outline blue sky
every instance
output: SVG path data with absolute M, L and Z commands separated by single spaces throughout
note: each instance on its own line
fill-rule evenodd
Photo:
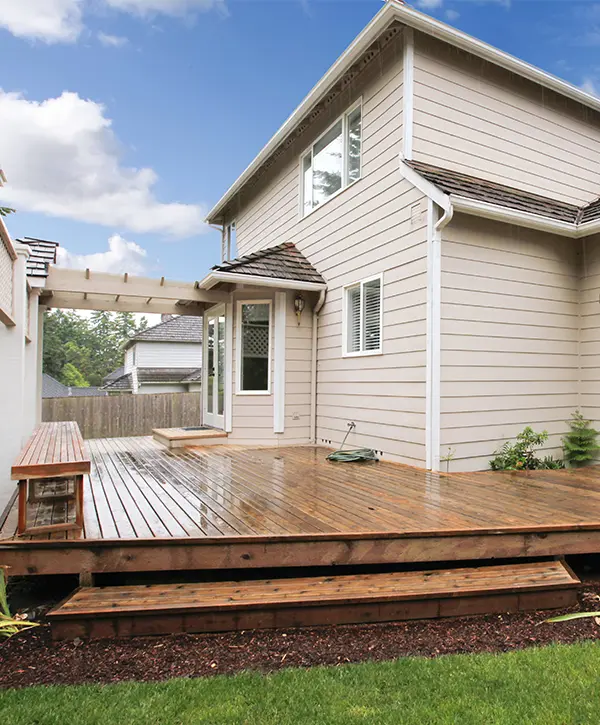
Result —
M 219 236 L 202 225 L 203 213 L 215 203 L 289 114 L 381 6 L 380 0 L 29 0 L 0 0 L 0 163 L 10 182 L 0 193 L 0 202 L 15 206 L 19 212 L 7 220 L 12 236 L 28 235 L 58 240 L 69 253 L 64 263 L 188 280 L 200 278 L 219 258 Z M 422 0 L 414 5 L 500 48 L 591 90 L 600 87 L 600 2 L 524 0 Z

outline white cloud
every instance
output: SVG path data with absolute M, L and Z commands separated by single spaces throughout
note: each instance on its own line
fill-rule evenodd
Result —
M 74 269 L 89 269 L 96 272 L 119 273 L 127 272 L 133 275 L 142 275 L 146 273 L 146 263 L 147 251 L 134 242 L 128 241 L 116 233 L 108 239 L 108 251 L 84 255 L 73 254 L 60 245 L 57 249 L 57 262 L 58 266 Z
M 84 12 L 91 8 L 105 6 L 114 10 L 144 17 L 152 17 L 160 14 L 183 17 L 189 14 L 214 10 L 227 14 L 226 0 L 0 0 L 0 28 L 5 28 L 15 36 L 44 41 L 48 43 L 67 42 L 76 42 L 84 28 L 83 19 Z
M 444 0 L 417 0 L 416 5 L 420 8 L 426 10 L 431 10 L 436 9 L 442 6 Z
M 82 29 L 82 6 L 83 0 L 0 0 L 0 26 L 6 29 L 16 36 L 42 40 L 49 43 L 60 42 L 72 42 L 77 39 Z
M 143 16 L 158 14 L 162 14 L 174 16 L 179 16 L 196 11 L 208 11 L 214 9 L 225 11 L 225 0 L 104 0 L 108 6 L 118 10 Z
M 445 15 L 446 19 L 450 22 L 455 22 L 460 17 L 460 13 L 457 11 L 452 9 L 448 9 L 445 13 Z
M 125 229 L 140 233 L 161 233 L 176 237 L 192 236 L 207 230 L 203 222 L 203 209 L 199 205 L 161 202 L 154 195 L 153 189 L 158 176 L 152 168 L 129 168 L 120 163 L 118 143 L 102 105 L 69 92 L 41 102 L 27 100 L 20 93 L 5 93 L 0 88 L 0 133 L 3 169 L 11 182 L 1 190 L 2 200 L 17 209 Z
M 107 34 L 103 32 L 98 32 L 97 37 L 101 44 L 107 47 L 123 47 L 128 43 L 128 39 L 126 37 Z

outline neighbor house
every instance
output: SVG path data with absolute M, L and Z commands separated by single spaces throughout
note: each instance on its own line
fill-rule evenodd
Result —
M 450 470 L 485 469 L 494 449 L 528 425 L 549 431 L 548 453 L 560 453 L 560 438 L 574 408 L 600 424 L 600 374 L 596 356 L 600 349 L 600 99 L 399 2 L 388 2 L 316 85 L 207 216 L 210 224 L 222 226 L 222 263 L 208 274 L 199 288 L 228 291 L 229 301 L 205 313 L 205 335 L 215 340 L 216 375 L 204 384 L 205 421 L 229 432 L 229 441 L 266 444 L 318 442 L 338 446 L 352 421 L 356 425 L 347 443 L 377 449 L 385 458 L 437 470 L 448 455 Z
M 95 386 L 79 387 L 69 386 L 65 385 L 47 373 L 43 373 L 42 378 L 42 398 L 84 397 L 108 396 L 108 393 Z
M 133 393 L 137 394 L 179 392 L 199 392 L 201 387 L 202 343 L 202 317 L 180 316 L 165 314 L 158 325 L 146 329 L 131 337 L 125 346 L 124 365 L 106 377 L 102 389 L 110 393 Z

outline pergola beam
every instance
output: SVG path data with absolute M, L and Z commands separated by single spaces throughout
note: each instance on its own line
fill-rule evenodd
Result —
M 148 299 L 152 299 L 151 305 L 158 301 L 206 303 L 211 305 L 229 300 L 229 294 L 219 290 L 202 290 L 193 282 L 172 282 L 163 278 L 156 279 L 117 274 L 99 273 L 87 270 L 75 270 L 51 266 L 46 283 L 46 289 L 56 294 L 65 293 L 73 293 L 92 296 L 97 294 L 114 298 L 119 297 L 119 304 L 124 301 L 123 298 L 140 298 L 136 301 L 137 307 Z
M 180 304 L 171 300 L 163 300 L 154 298 L 148 303 L 145 298 L 117 296 L 108 299 L 96 297 L 89 295 L 85 300 L 83 295 L 46 293 L 41 296 L 40 303 L 48 308 L 65 309 L 78 309 L 99 311 L 132 312 L 146 314 L 171 314 L 191 316 L 202 316 L 204 309 L 213 303 Z

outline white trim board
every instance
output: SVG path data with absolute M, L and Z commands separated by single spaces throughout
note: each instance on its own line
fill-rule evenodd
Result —
M 405 158 L 412 159 L 413 153 L 414 106 L 414 34 L 413 29 L 407 26 L 404 30 L 403 65 L 403 153 Z
M 276 292 L 275 299 L 274 328 L 273 332 L 274 338 L 273 344 L 274 354 L 274 380 L 273 384 L 274 402 L 274 433 L 283 433 L 285 429 L 285 379 L 286 357 L 286 320 L 287 292 Z

